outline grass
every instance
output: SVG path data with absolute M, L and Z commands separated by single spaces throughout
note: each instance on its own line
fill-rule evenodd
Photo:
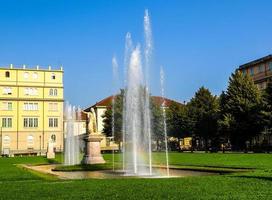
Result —
M 216 176 L 207 176 L 180 178 L 160 179 L 118 179 L 98 180 L 94 179 L 84 180 L 53 180 L 35 174 L 30 171 L 19 168 L 14 165 L 23 163 L 32 164 L 44 164 L 52 162 L 42 157 L 0 158 L 0 199 L 103 199 L 259 199 L 271 199 L 272 195 L 272 154 L 209 154 L 187 153 L 171 153 L 169 156 L 170 160 L 170 164 L 179 167 L 222 168 L 226 169 L 235 168 L 254 168 L 254 171 Z M 163 153 L 155 153 L 153 159 L 156 164 L 162 165 Z M 110 167 L 111 155 L 105 153 L 104 157 L 109 162 L 104 166 L 96 166 L 97 168 Z M 117 153 L 115 159 L 118 163 L 122 162 L 122 156 Z M 62 160 L 59 155 L 57 161 Z

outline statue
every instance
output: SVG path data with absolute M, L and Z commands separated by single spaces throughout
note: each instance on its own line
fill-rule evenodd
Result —
M 91 108 L 91 110 L 88 116 L 89 120 L 88 128 L 89 132 L 89 134 L 92 133 L 96 133 L 97 129 L 96 118 L 96 114 L 93 108 Z
M 55 157 L 54 147 L 54 143 L 51 138 L 50 141 L 48 143 L 47 151 L 46 155 L 48 159 L 54 159 Z
M 86 151 L 84 157 L 84 161 L 83 159 L 84 164 L 98 164 L 105 163 L 105 161 L 102 156 L 101 154 L 100 143 L 103 138 L 102 139 L 101 134 L 97 133 L 96 114 L 93 108 L 91 108 L 91 110 L 88 114 L 88 129 L 87 134 L 85 139 L 86 143 Z

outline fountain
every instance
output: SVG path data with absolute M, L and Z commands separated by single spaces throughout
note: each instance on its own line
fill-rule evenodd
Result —
M 167 132 L 166 114 L 166 111 L 165 106 L 166 108 L 165 102 L 164 85 L 164 72 L 162 67 L 161 67 L 160 71 L 160 75 L 161 91 L 161 95 L 163 99 L 163 101 L 161 107 L 163 115 L 163 124 L 165 145 L 166 161 L 167 176 L 169 177 L 169 166 L 168 149 Z
M 123 170 L 125 175 L 150 176 L 157 175 L 153 172 L 152 159 L 152 133 L 151 120 L 150 101 L 149 78 L 149 71 L 153 48 L 152 45 L 152 35 L 150 19 L 148 11 L 146 9 L 144 19 L 144 31 L 145 35 L 144 56 L 144 62 L 142 62 L 142 57 L 140 44 L 133 48 L 130 32 L 126 36 L 125 59 L 125 70 L 126 75 L 124 79 L 125 89 L 125 95 L 123 105 Z M 165 135 L 166 133 L 166 127 L 165 129 Z M 169 169 L 168 174 L 169 176 Z
M 75 165 L 80 163 L 79 154 L 80 156 L 79 140 L 78 136 L 75 134 L 76 130 L 76 122 L 78 115 L 81 111 L 67 102 L 65 105 L 64 112 L 64 117 L 66 122 L 65 129 L 65 136 L 66 134 L 65 143 L 64 162 L 65 165 Z
M 113 77 L 113 94 L 117 93 L 117 87 L 118 83 L 117 85 L 118 79 L 118 65 L 117 60 L 115 56 L 113 56 L 112 61 Z M 112 137 L 114 141 L 115 135 L 115 97 L 117 96 L 113 95 L 112 102 Z M 115 150 L 112 150 L 112 166 L 113 172 L 115 169 L 115 153 L 114 155 Z

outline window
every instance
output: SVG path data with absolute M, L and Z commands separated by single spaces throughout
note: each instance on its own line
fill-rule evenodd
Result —
M 36 96 L 38 95 L 38 90 L 35 88 L 25 88 L 25 95 Z
M 5 135 L 3 139 L 3 143 L 7 145 L 9 145 L 11 141 L 10 137 L 7 135 Z
M 50 89 L 49 91 L 49 95 L 52 96 L 53 96 L 53 89 Z
M 56 142 L 56 135 L 54 134 L 51 135 L 51 140 L 52 142 Z
M 12 126 L 12 118 L 2 118 L 2 127 L 7 128 L 11 128 Z
M 272 62 L 269 62 L 268 67 L 269 71 L 272 71 Z
M 51 75 L 51 79 L 54 80 L 56 79 L 56 76 L 53 72 Z
M 2 105 L 2 110 L 12 110 L 12 102 L 3 102 Z
M 262 63 L 258 68 L 259 73 L 264 72 L 264 65 Z
M 58 119 L 56 118 L 54 118 L 54 127 L 58 127 Z
M 53 118 L 49 118 L 49 127 L 53 127 Z
M 29 78 L 29 73 L 27 72 L 24 73 L 24 78 L 27 79 Z
M 34 128 L 38 127 L 38 118 L 24 118 L 23 123 L 24 123 L 24 127 L 26 128 L 30 128 L 34 127 Z
M 57 89 L 52 89 L 52 87 L 49 91 L 49 96 L 57 96 Z
M 33 121 L 33 118 L 29 118 L 29 127 L 34 127 L 33 123 L 34 125 Z
M 254 68 L 252 66 L 250 69 L 250 74 L 251 76 L 254 75 Z
M 246 69 L 243 69 L 242 71 L 243 75 L 246 75 L 247 71 L 246 73 Z
M 33 118 L 33 121 L 34 127 L 38 127 L 38 118 Z
M 12 102 L 8 102 L 7 104 L 8 106 L 8 110 L 12 110 Z
M 38 103 L 34 103 L 26 102 L 28 103 L 24 103 L 24 109 L 23 107 L 24 110 L 33 111 L 37 111 L 38 109 Z
M 58 118 L 49 118 L 49 127 L 58 127 Z
M 3 94 L 7 95 L 11 95 L 12 93 L 12 88 L 8 87 L 4 87 L 6 88 L 3 88 Z
M 11 72 L 7 71 L 6 70 L 5 75 L 6 78 L 10 78 L 10 73 Z
M 31 145 L 34 143 L 34 137 L 32 135 L 28 135 L 27 138 L 27 142 L 30 146 Z
M 38 77 L 38 75 L 35 71 L 32 76 L 34 78 L 32 79 L 37 79 Z
M 49 111 L 58 111 L 58 103 L 49 103 Z

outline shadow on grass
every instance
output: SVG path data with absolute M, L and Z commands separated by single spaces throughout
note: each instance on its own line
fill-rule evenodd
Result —
M 231 176 L 229 177 L 236 178 L 241 178 L 252 179 L 256 179 L 268 181 L 272 181 L 272 177 L 260 176 Z

